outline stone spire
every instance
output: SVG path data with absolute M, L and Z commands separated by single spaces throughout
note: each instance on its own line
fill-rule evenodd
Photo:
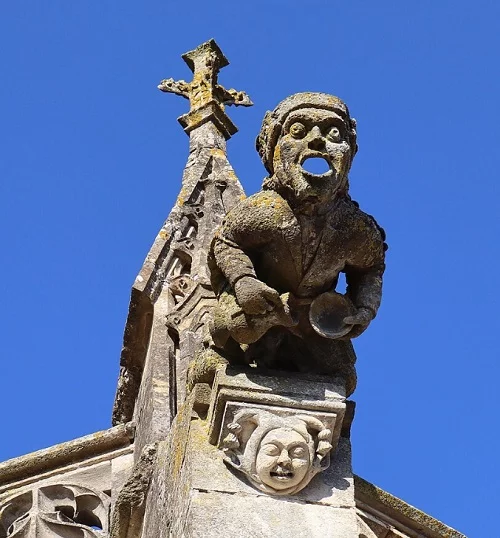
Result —
M 134 420 L 137 425 L 135 454 L 139 456 L 144 446 L 166 436 L 178 407 L 184 400 L 187 366 L 205 336 L 208 311 L 215 302 L 206 261 L 211 238 L 228 210 L 244 196 L 244 192 L 227 158 L 225 141 L 238 130 L 224 111 L 225 106 L 230 104 L 248 106 L 252 104 L 246 93 L 223 89 L 217 79 L 219 70 L 229 63 L 213 39 L 182 56 L 193 73 L 192 82 L 163 80 L 158 87 L 162 91 L 175 93 L 190 100 L 190 111 L 178 119 L 190 138 L 189 155 L 182 179 L 181 189 L 173 209 L 159 232 L 133 285 L 121 359 L 121 369 L 113 415 L 114 425 Z

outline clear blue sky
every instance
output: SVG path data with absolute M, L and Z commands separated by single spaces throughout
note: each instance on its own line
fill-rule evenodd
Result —
M 198 2 L 103 0 L 99 2 L 14 0 L 0 7 L 1 72 L 0 185 L 2 246 L 0 331 L 2 335 L 1 368 L 2 460 L 109 427 L 123 331 L 131 285 L 154 238 L 176 197 L 189 142 L 175 119 L 187 110 L 187 101 L 155 89 L 162 77 L 189 78 L 190 74 L 179 55 L 214 36 L 232 64 L 221 73 L 221 83 L 249 93 L 256 106 L 228 110 L 241 132 L 228 143 L 229 158 L 248 193 L 256 192 L 265 173 L 253 146 L 264 112 L 290 93 L 307 90 L 331 92 L 346 100 L 358 121 L 360 150 L 351 173 L 352 195 L 386 228 L 389 246 L 383 306 L 371 329 L 355 342 L 358 356 L 357 414 L 353 428 L 354 466 L 358 474 L 474 538 L 497 537 L 500 436 L 498 432 L 499 326 L 499 188 L 500 4 L 496 1 L 314 1 Z

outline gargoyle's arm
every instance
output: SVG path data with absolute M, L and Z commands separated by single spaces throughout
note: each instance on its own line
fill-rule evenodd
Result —
M 244 276 L 249 276 L 256 278 L 255 270 L 252 262 L 248 255 L 242 250 L 241 246 L 229 238 L 225 236 L 223 228 L 217 232 L 212 244 L 212 251 L 217 266 L 227 279 L 233 290 L 237 281 Z
M 251 253 L 263 249 L 270 238 L 268 223 L 273 221 L 269 216 L 270 205 L 265 203 L 267 195 L 260 193 L 241 202 L 227 214 L 222 225 L 216 232 L 212 243 L 211 254 L 219 271 L 223 274 L 233 289 L 239 279 L 245 276 L 257 278 L 253 263 L 250 257 Z
M 366 269 L 362 269 L 351 267 L 347 267 L 345 271 L 347 287 L 346 293 L 357 308 L 366 308 L 370 310 L 374 318 L 381 303 L 382 289 L 382 277 L 385 267 L 383 259 L 380 259 L 370 267 Z
M 382 278 L 385 268 L 385 252 L 387 248 L 384 231 L 370 215 L 364 214 L 354 223 L 357 233 L 353 237 L 355 242 L 354 257 L 347 265 L 345 269 L 347 289 L 346 293 L 358 309 L 368 309 L 372 315 L 372 320 L 377 313 L 381 302 L 382 290 Z M 363 240 L 359 241 L 362 236 Z
M 233 290 L 238 304 L 245 313 L 251 315 L 261 315 L 274 309 L 278 306 L 283 308 L 283 304 L 277 291 L 258 279 L 250 256 L 246 253 L 246 249 L 252 251 L 254 247 L 259 250 L 263 247 L 264 235 L 257 233 L 242 233 L 247 223 L 247 219 L 242 219 L 243 225 L 237 234 L 230 236 L 228 228 L 223 225 L 220 231 L 215 236 L 212 250 L 216 263 L 218 271 L 211 273 L 214 290 L 218 295 L 224 288 L 224 279 L 217 278 L 216 273 L 223 274 Z

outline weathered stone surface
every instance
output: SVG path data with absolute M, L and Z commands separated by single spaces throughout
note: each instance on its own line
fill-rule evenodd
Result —
M 168 443 L 160 443 L 158 460 L 149 492 L 142 536 L 154 537 L 211 536 L 212 530 L 220 533 L 224 525 L 229 526 L 223 536 L 233 536 L 233 521 L 245 521 L 245 527 L 234 536 L 269 536 L 261 533 L 266 527 L 266 511 L 258 513 L 263 493 L 249 485 L 229 469 L 223 461 L 217 448 L 208 442 L 208 423 L 199 419 L 190 419 L 194 398 L 193 394 L 181 409 L 179 416 L 173 423 Z M 326 471 L 317 476 L 304 490 L 291 497 L 271 497 L 276 503 L 289 498 L 287 511 L 298 510 L 297 519 L 301 523 L 293 529 L 293 536 L 315 535 L 317 523 L 314 518 L 307 517 L 307 513 L 320 513 L 316 507 L 309 512 L 307 507 L 318 506 L 332 511 L 324 513 L 327 520 L 338 522 L 337 516 L 346 513 L 347 517 L 339 534 L 330 534 L 347 538 L 357 536 L 351 532 L 343 534 L 348 526 L 357 531 L 354 509 L 354 493 L 348 440 L 342 439 L 334 459 L 335 463 Z M 275 510 L 273 518 L 279 536 L 287 530 L 290 536 L 291 529 L 288 518 L 283 516 L 280 504 L 271 505 L 265 504 L 265 511 Z M 234 517 L 231 505 L 238 510 L 238 518 Z M 215 509 L 210 508 L 212 501 L 219 506 Z M 353 511 L 352 515 L 347 514 L 349 507 Z M 205 528 L 200 526 L 205 519 Z
M 174 396 L 175 382 L 175 360 L 174 351 L 176 342 L 172 338 L 165 323 L 165 318 L 168 312 L 169 296 L 168 289 L 163 289 L 155 304 L 150 331 L 150 341 L 142 374 L 140 387 L 133 417 L 133 422 L 137 424 L 134 451 L 136 461 L 140 458 L 144 448 L 149 445 L 154 444 L 157 440 L 166 438 L 177 409 L 177 403 Z
M 154 468 L 151 483 L 148 493 L 141 536 L 160 538 L 187 537 L 191 536 L 189 510 L 190 503 L 192 470 L 190 452 L 188 444 L 194 396 L 190 396 L 180 408 L 171 428 L 167 441 L 158 442 L 157 462 Z
M 135 465 L 129 478 L 121 489 L 113 507 L 110 536 L 112 538 L 132 538 L 141 535 L 141 531 L 144 513 L 146 508 L 145 502 L 153 473 L 157 452 L 157 445 L 153 445 L 145 446 L 138 461 Z
M 153 307 L 152 303 L 143 287 L 153 275 L 152 261 L 147 259 L 132 288 L 128 315 L 124 332 L 123 345 L 120 358 L 120 371 L 114 405 L 112 423 L 116 425 L 126 423 L 132 420 L 136 398 L 139 391 L 144 364 L 150 336 Z M 155 244 L 151 250 L 155 251 L 159 249 L 159 245 Z M 156 253 L 150 252 L 147 258 L 153 258 Z
M 177 81 L 170 79 L 163 79 L 158 87 L 161 91 L 174 93 L 190 100 L 190 112 L 178 119 L 187 134 L 207 122 L 212 122 L 227 140 L 238 131 L 224 112 L 224 105 L 249 106 L 253 104 L 247 94 L 233 89 L 227 90 L 222 86 L 218 84 L 218 73 L 221 68 L 227 66 L 229 63 L 214 40 L 212 39 L 182 56 L 194 75 L 192 82 L 188 83 L 183 80 Z
M 266 514 L 273 510 L 277 536 L 290 534 L 289 519 L 275 516 L 282 506 L 264 503 L 263 513 L 257 516 L 263 493 L 251 485 L 225 463 L 217 447 L 209 443 L 209 420 L 213 421 L 216 414 L 212 409 L 206 421 L 193 414 L 198 391 L 193 391 L 174 421 L 167 443 L 160 443 L 158 459 L 149 491 L 142 536 L 210 536 L 227 526 L 226 535 L 233 535 L 232 517 L 228 511 L 231 505 L 238 510 L 238 519 L 249 523 L 237 536 L 266 536 Z M 341 438 L 329 468 L 315 477 L 307 486 L 292 497 L 288 495 L 272 498 L 277 503 L 282 499 L 289 504 L 285 510 L 297 513 L 289 517 L 297 520 L 293 536 L 316 535 L 315 518 L 324 508 L 326 521 L 335 522 L 337 534 L 326 534 L 332 536 L 355 537 L 357 530 L 349 440 Z M 293 388 L 294 378 L 268 377 L 258 374 L 253 377 L 246 374 L 220 372 L 220 381 L 213 392 L 213 398 L 221 395 L 226 387 L 238 388 L 241 396 L 253 394 L 254 400 L 248 406 L 258 406 L 256 398 L 268 402 L 270 397 L 281 404 L 273 407 L 279 412 L 299 416 L 301 403 L 311 408 L 311 401 L 322 400 L 312 411 L 302 409 L 302 413 L 320 414 L 335 409 L 342 415 L 344 400 L 342 385 L 336 385 L 323 379 L 321 383 L 314 383 L 311 377 L 296 380 L 297 390 Z M 291 401 L 295 392 L 294 408 L 287 408 L 284 404 Z M 219 428 L 226 423 L 222 417 Z M 341 429 L 331 426 L 337 433 Z M 205 391 L 200 395 L 205 401 Z M 205 528 L 200 526 L 205 519 Z M 212 509 L 211 503 L 218 506 Z M 339 518 L 343 521 L 341 528 Z

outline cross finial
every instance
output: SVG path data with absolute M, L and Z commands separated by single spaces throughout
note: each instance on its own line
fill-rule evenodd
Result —
M 220 69 L 230 64 L 216 43 L 212 38 L 189 52 L 185 53 L 182 57 L 193 73 L 193 79 L 190 83 L 183 80 L 166 79 L 161 81 L 158 87 L 161 91 L 174 93 L 190 100 L 190 112 L 180 117 L 179 121 L 188 134 L 195 128 L 211 120 L 227 139 L 237 131 L 237 129 L 224 111 L 224 105 L 249 106 L 253 104 L 247 94 L 233 89 L 228 90 L 218 84 L 218 74 Z

